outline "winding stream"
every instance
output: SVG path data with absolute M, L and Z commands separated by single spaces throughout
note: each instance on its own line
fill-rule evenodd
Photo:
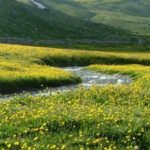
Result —
M 82 83 L 78 85 L 71 85 L 63 86 L 55 88 L 49 88 L 42 90 L 26 92 L 23 92 L 19 94 L 4 95 L 0 96 L 0 100 L 9 99 L 11 99 L 15 97 L 16 96 L 24 97 L 25 96 L 28 94 L 35 96 L 47 96 L 51 94 L 55 94 L 56 92 L 61 91 L 59 92 L 68 91 L 77 88 L 78 86 L 82 86 L 88 88 L 93 85 L 104 86 L 108 85 L 109 84 L 128 84 L 132 82 L 132 79 L 128 76 L 127 75 L 113 74 L 112 75 L 95 72 L 96 71 L 85 70 L 84 67 L 66 67 L 62 69 L 66 70 L 64 71 L 69 71 L 73 73 L 77 76 L 78 76 L 82 79 Z
M 129 76 L 125 75 L 115 74 L 110 74 L 112 75 L 100 73 L 94 71 L 86 70 L 82 67 L 67 67 L 63 69 L 66 71 L 70 71 L 74 73 L 74 74 L 78 76 L 82 79 L 82 84 L 80 85 L 83 85 L 85 87 L 89 87 L 93 85 L 94 84 L 102 86 L 104 86 L 108 84 L 128 84 L 132 82 L 131 78 Z

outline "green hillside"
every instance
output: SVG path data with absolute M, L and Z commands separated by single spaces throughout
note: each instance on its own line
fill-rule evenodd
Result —
M 43 0 L 42 2 L 51 6 L 60 11 L 73 16 L 82 18 L 83 19 L 92 21 L 97 23 L 101 23 L 107 25 L 128 30 L 132 33 L 134 34 L 141 35 L 150 35 L 150 8 L 150 2 L 147 0 L 50 0 L 52 1 L 47 0 Z
M 26 43 L 26 42 L 31 43 L 36 40 L 37 41 L 47 42 L 58 43 L 64 43 L 64 41 L 83 43 L 87 43 L 92 44 L 92 43 L 107 44 L 118 44 L 149 43 L 149 34 L 149 20 L 148 16 L 140 16 L 140 20 L 138 21 L 139 17 L 123 13 L 124 14 L 120 14 L 119 9 L 114 9 L 113 4 L 117 7 L 119 2 L 121 3 L 120 5 L 122 6 L 123 1 L 100 1 L 89 1 L 61 0 L 35 0 L 40 3 L 46 7 L 46 9 L 41 9 L 36 6 L 31 0 L 0 0 L 0 41 L 7 42 L 11 43 L 20 41 Z M 149 10 L 145 8 L 145 13 L 143 13 L 148 15 Z M 138 22 L 138 24 L 135 30 L 135 24 Z M 128 24 L 128 20 L 131 22 Z M 150 3 L 147 1 L 148 5 Z M 110 10 L 106 9 L 110 8 Z
M 89 10 L 89 12 L 95 14 L 90 18 L 88 18 L 94 22 L 101 23 L 115 27 L 119 27 L 120 28 L 129 30 L 131 33 L 141 35 L 150 35 L 150 1 L 146 0 L 73 0 L 79 3 L 87 9 Z

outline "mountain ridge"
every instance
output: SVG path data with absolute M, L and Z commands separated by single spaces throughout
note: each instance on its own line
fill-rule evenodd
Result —
M 95 12 L 88 9 L 89 6 L 84 6 L 79 3 L 82 3 L 77 1 L 71 0 L 64 0 L 60 2 L 60 0 L 51 1 L 47 0 L 36 0 L 36 2 L 43 4 L 46 8 L 45 10 L 41 10 L 34 4 L 28 0 L 0 0 L 0 41 L 5 42 L 17 42 L 17 39 L 25 39 L 25 42 L 30 41 L 31 43 L 35 41 L 45 41 L 45 42 L 49 40 L 49 42 L 58 41 L 55 43 L 72 42 L 80 42 L 85 41 L 89 43 L 103 43 L 107 44 L 112 43 L 120 44 L 125 43 L 139 43 L 137 44 L 149 43 L 149 36 L 145 35 L 136 35 L 130 32 L 129 30 L 123 29 L 118 26 L 115 27 L 98 21 L 93 21 L 93 16 Z M 69 15 L 68 10 L 71 10 Z M 78 15 L 82 13 L 82 16 Z

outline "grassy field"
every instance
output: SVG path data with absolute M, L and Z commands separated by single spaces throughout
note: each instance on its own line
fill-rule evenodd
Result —
M 95 22 L 100 23 L 111 26 L 116 27 L 123 29 L 128 30 L 132 33 L 137 34 L 148 35 L 149 37 L 150 33 L 150 29 L 148 24 L 150 23 L 149 16 L 148 14 L 150 13 L 149 6 L 150 8 L 150 3 L 148 0 L 138 1 L 135 2 L 134 0 L 107 0 L 103 1 L 95 0 L 79 0 L 80 5 L 86 8 L 90 12 L 93 14 L 89 19 Z M 77 1 L 75 0 L 74 0 L 72 1 Z
M 80 80 L 78 78 L 56 67 L 58 66 L 79 65 L 91 65 L 86 67 L 88 69 L 102 72 L 127 74 L 133 77 L 134 81 L 132 84 L 116 86 L 111 85 L 101 88 L 94 86 L 88 90 L 81 87 L 73 91 L 65 93 L 59 93 L 56 95 L 51 95 L 48 97 L 40 96 L 36 97 L 28 96 L 22 98 L 17 97 L 9 101 L 0 101 L 0 148 L 16 150 L 23 149 L 27 150 L 32 149 L 46 150 L 47 149 L 62 149 L 85 150 L 83 149 L 96 150 L 127 150 L 139 149 L 150 150 L 150 109 L 149 111 L 150 103 L 150 52 L 118 51 L 93 51 L 61 49 L 13 45 L 0 45 L 0 71 L 0 85 L 6 80 L 10 88 L 12 83 L 9 79 L 15 79 L 23 86 L 26 82 L 19 81 L 21 77 L 29 83 L 37 83 L 40 75 L 45 80 L 40 80 L 40 84 L 46 84 L 50 81 L 55 81 L 57 77 L 60 84 L 60 77 L 63 84 L 65 80 L 71 79 L 75 82 Z M 36 76 L 37 80 L 31 81 L 28 76 L 29 74 L 31 78 Z M 0 88 L 7 92 L 7 88 L 0 87 Z M 15 80 L 12 81 L 16 86 Z
M 0 57 L 1 61 L 0 68 L 0 94 L 7 93 L 11 93 L 17 91 L 30 89 L 43 88 L 50 86 L 50 87 L 55 86 L 59 86 L 65 84 L 77 83 L 81 81 L 79 78 L 74 76 L 70 73 L 64 71 L 59 68 L 55 68 L 51 66 L 61 67 L 70 66 L 75 66 L 79 65 L 81 66 L 93 64 L 137 64 L 150 65 L 150 54 L 148 51 L 142 52 L 134 52 L 126 51 L 122 52 L 116 51 L 93 51 L 62 49 L 26 46 L 0 44 Z
M 79 78 L 74 76 L 70 73 L 66 72 L 61 69 L 56 68 L 52 67 L 37 65 L 31 65 L 27 66 L 21 65 L 18 63 L 13 63 L 2 62 L 0 66 L 0 93 L 4 94 L 9 93 L 18 92 L 24 90 L 33 90 L 42 88 L 60 86 L 70 84 L 75 84 L 80 82 L 80 80 Z
M 103 88 L 93 87 L 89 90 L 82 88 L 77 89 L 76 91 L 63 94 L 59 94 L 55 96 L 43 97 L 34 97 L 30 96 L 23 98 L 16 98 L 10 101 L 0 103 L 0 113 L 1 117 L 0 126 L 0 147 L 6 149 L 72 149 L 108 149 L 127 149 L 132 150 L 137 147 L 140 149 L 150 150 L 150 145 L 149 141 L 150 135 L 150 113 L 149 108 L 150 90 L 150 76 L 147 72 L 150 68 L 141 66 L 136 66 L 135 73 L 138 69 L 140 75 L 145 69 L 145 76 L 142 77 L 130 86 L 121 86 L 115 87 L 110 85 Z M 116 67 L 120 72 L 127 66 L 112 66 L 111 70 Z M 135 66 L 131 66 L 130 70 L 134 71 Z M 109 66 L 103 66 L 103 68 L 107 68 Z M 95 66 L 93 66 L 94 70 L 95 70 Z M 96 70 L 98 70 L 97 66 Z

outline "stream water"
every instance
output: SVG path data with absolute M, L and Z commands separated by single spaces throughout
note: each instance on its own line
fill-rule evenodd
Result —
M 130 77 L 126 75 L 114 74 L 110 74 L 112 75 L 100 73 L 93 71 L 83 69 L 85 68 L 79 67 L 67 67 L 65 68 L 64 69 L 64 70 L 73 72 L 75 75 L 79 76 L 82 80 L 82 85 L 85 87 L 89 87 L 93 85 L 94 84 L 101 85 L 99 86 L 104 86 L 108 84 L 128 84 L 132 82 L 130 81 L 132 81 Z
M 51 94 L 55 94 L 57 91 L 61 91 L 60 92 L 72 90 L 78 87 L 78 86 L 82 86 L 88 88 L 92 86 L 92 85 L 96 85 L 101 86 L 99 87 L 105 86 L 109 84 L 117 84 L 115 85 L 124 84 L 128 84 L 132 82 L 132 80 L 129 76 L 125 75 L 115 74 L 110 74 L 112 75 L 100 73 L 94 71 L 86 70 L 82 67 L 66 67 L 62 69 L 66 70 L 64 71 L 69 71 L 73 73 L 77 76 L 81 78 L 82 79 L 82 83 L 78 85 L 70 85 L 58 87 L 53 88 L 49 88 L 42 90 L 27 92 L 23 92 L 19 94 L 17 93 L 18 94 L 4 95 L 0 96 L 0 100 L 15 98 L 13 97 L 18 96 L 22 97 L 26 96 L 28 94 L 35 96 L 47 96 Z

